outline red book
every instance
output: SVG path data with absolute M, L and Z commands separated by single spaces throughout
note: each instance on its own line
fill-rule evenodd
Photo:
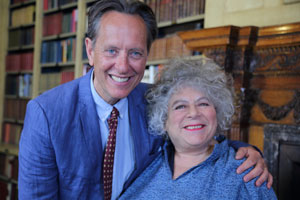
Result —
M 48 34 L 48 23 L 50 16 L 49 17 L 48 15 L 44 17 L 43 20 L 43 31 L 42 29 L 43 33 L 43 36 L 47 36 Z
M 43 36 L 57 35 L 58 34 L 62 33 L 62 12 L 58 12 L 60 13 L 50 14 L 52 15 L 47 15 L 44 17 L 43 30 Z
M 72 11 L 72 15 L 71 24 L 72 22 L 71 28 L 71 32 L 76 32 L 77 20 L 77 16 L 78 12 L 77 14 L 77 9 L 75 9 Z
M 18 71 L 20 70 L 21 58 L 21 54 L 9 54 L 8 56 L 7 54 L 6 61 L 6 71 Z
M 33 52 L 25 52 L 27 53 L 22 53 L 21 56 L 21 70 L 32 71 L 33 67 Z
M 62 33 L 62 19 L 63 15 L 62 12 L 58 12 L 60 13 L 53 14 L 52 17 L 53 21 L 52 22 L 49 26 L 50 32 L 51 34 L 49 35 L 54 35 Z
M 4 141 L 5 143 L 9 143 L 10 139 L 11 125 L 7 123 L 5 123 L 4 132 Z
M 48 10 L 48 0 L 44 0 L 43 3 L 43 10 L 46 11 Z

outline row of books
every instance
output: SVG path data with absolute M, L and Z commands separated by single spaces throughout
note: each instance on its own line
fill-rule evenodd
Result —
M 8 54 L 6 57 L 6 71 L 9 72 L 14 71 L 12 72 L 25 71 L 32 71 L 33 67 L 33 52 L 31 51 L 26 51 L 28 52 L 14 53 Z
M 9 155 L 0 152 L 0 175 L 7 178 L 15 180 L 18 180 L 18 158 L 17 156 Z
M 9 198 L 11 200 L 17 200 L 18 198 L 18 187 L 16 183 L 9 183 L 5 180 L 1 180 L 1 177 L 0 179 L 0 199 L 3 200 L 7 200 Z M 11 194 L 10 195 L 10 196 L 7 195 Z
M 29 99 L 32 95 L 32 74 L 8 74 L 6 77 L 6 85 L 5 94 L 7 95 L 11 95 L 21 97 L 29 97 Z
M 0 198 L 1 200 L 8 199 L 13 200 L 18 199 L 18 187 L 16 182 L 18 179 L 18 159 L 16 156 L 10 155 L 4 153 L 0 153 Z M 14 180 L 14 182 L 13 182 L 9 180 Z
M 77 9 L 73 9 L 73 10 L 68 12 L 64 12 L 63 16 L 62 25 L 62 33 L 76 32 L 77 23 L 78 19 L 78 11 Z
M 5 98 L 4 105 L 5 105 L 4 110 L 4 118 L 8 120 L 12 120 L 16 121 L 18 120 L 23 121 L 25 116 L 26 108 L 27 104 L 29 100 L 30 99 L 25 99 L 9 98 Z
M 46 41 L 42 43 L 41 58 L 41 63 L 63 63 L 73 61 L 75 60 L 75 54 L 76 42 L 75 38 L 69 38 L 67 39 L 51 41 Z
M 192 51 L 188 49 L 181 39 L 177 34 L 173 34 L 162 38 L 160 38 L 154 41 L 150 50 L 149 56 L 148 57 L 148 61 L 173 58 L 175 57 L 188 56 L 192 55 Z
M 175 21 L 178 19 L 184 18 L 197 15 L 204 14 L 205 6 L 205 0 L 145 0 L 145 4 L 146 2 L 152 9 L 155 13 L 157 21 L 160 22 Z
M 9 33 L 9 42 L 8 40 L 9 46 L 10 48 L 19 47 L 26 45 L 32 45 L 34 42 L 34 27 L 27 27 L 29 28 L 18 29 L 10 30 Z
M 57 70 L 49 71 L 45 73 L 41 73 L 41 76 L 39 85 L 39 89 L 40 93 L 44 92 L 61 84 L 74 80 L 74 71 L 60 71 L 59 69 Z
M 2 141 L 2 143 L 16 145 L 20 144 L 19 143 L 20 137 L 23 125 L 14 123 L 10 123 L 4 122 L 6 123 L 3 123 Z
M 8 185 L 7 181 L 3 180 L 2 181 L 0 177 L 0 199 L 6 200 L 8 196 L 9 192 L 8 189 Z
M 77 0 L 43 0 L 43 10 L 46 11 L 52 9 L 58 8 L 59 7 L 70 3 L 77 2 Z
M 63 33 L 77 32 L 76 31 L 77 22 L 78 18 L 78 10 L 76 9 L 74 9 L 68 12 L 58 12 L 53 14 L 45 15 L 43 21 L 43 36 L 57 35 Z
M 10 3 L 12 5 L 22 3 L 24 3 L 32 0 L 11 0 Z
M 142 78 L 141 82 L 152 84 L 155 82 L 156 78 L 156 77 L 159 73 L 160 71 L 163 67 L 163 65 L 161 64 L 157 65 L 151 65 L 146 68 L 144 73 L 143 80 Z
M 11 23 L 10 23 L 12 27 L 13 27 L 30 24 L 34 23 L 35 10 L 35 6 L 34 5 L 30 5 L 28 6 L 19 8 L 11 11 Z

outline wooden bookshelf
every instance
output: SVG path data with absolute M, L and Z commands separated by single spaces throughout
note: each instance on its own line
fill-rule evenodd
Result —
M 36 97 L 49 88 L 44 87 L 44 80 L 47 74 L 44 70 L 58 69 L 60 71 L 56 75 L 62 79 L 67 77 L 70 78 L 70 72 L 74 73 L 73 78 L 81 77 L 88 61 L 84 56 L 84 41 L 86 33 L 87 11 L 89 6 L 97 0 L 81 0 L 45 10 L 44 9 L 44 0 L 29 0 L 21 3 L 17 3 L 10 5 L 11 0 L 0 0 L 0 7 L 1 16 L 0 23 L 0 29 L 8 31 L 0 31 L 0 105 L 0 153 L 10 156 L 18 156 L 18 144 L 11 144 L 3 142 L 3 127 L 8 123 L 22 126 L 24 122 L 22 117 L 4 117 L 6 111 L 4 107 L 7 100 L 15 101 L 19 101 L 21 107 L 25 103 L 31 99 Z M 74 60 L 49 62 L 41 62 L 43 42 L 59 41 L 68 39 L 73 38 L 76 45 L 75 52 L 72 52 L 75 56 Z M 74 9 L 77 9 L 77 21 L 76 30 L 71 32 L 66 32 L 50 35 L 44 35 L 43 31 L 44 17 L 61 12 L 62 15 L 70 12 Z M 23 97 L 18 94 L 6 94 L 6 77 L 17 77 L 26 75 L 27 74 L 32 74 L 32 92 L 30 97 Z M 18 53 L 20 52 L 33 52 L 33 70 L 21 69 L 6 71 L 6 56 L 10 54 Z M 34 20 L 30 23 L 19 24 L 17 23 L 12 27 L 10 23 L 10 17 L 12 10 L 22 9 L 28 6 L 35 6 Z M 34 44 L 18 44 L 13 46 L 9 45 L 9 33 L 30 29 L 34 29 Z M 164 29 L 178 25 L 202 21 L 203 22 L 204 17 L 203 13 L 192 16 L 187 16 L 182 18 L 158 23 L 158 29 Z M 163 64 L 167 62 L 169 58 L 165 58 L 149 61 L 146 65 L 154 65 Z M 17 185 L 17 181 L 9 177 L 4 177 L 0 174 L 0 180 Z M 58 82 L 63 83 L 65 79 Z M 11 198 L 11 191 L 8 192 Z M 192 60 L 197 57 L 191 57 Z M 143 2 L 149 2 L 145 0 Z
M 0 3 L 0 10 L 1 16 L 0 21 L 0 29 L 5 31 L 1 31 L 0 36 L 0 92 L 0 144 L 1 164 L 3 165 L 3 159 L 8 161 L 0 168 L 5 170 L 5 176 L 1 170 L 0 181 L 6 185 L 8 194 L 6 198 L 13 199 L 17 198 L 17 178 L 18 160 L 18 144 L 21 131 L 24 121 L 25 109 L 27 102 L 31 99 L 31 95 L 23 97 L 24 93 L 23 89 L 24 89 L 23 81 L 25 76 L 30 78 L 33 74 L 33 63 L 34 49 L 33 38 L 35 26 L 35 16 L 34 16 L 36 0 L 30 0 L 19 3 L 9 4 L 14 1 L 6 0 L 2 0 Z M 28 84 L 26 89 L 28 89 L 30 84 Z M 20 110 L 22 106 L 23 111 Z M 11 160 L 14 160 L 12 164 Z
M 4 104 L 5 88 L 6 64 L 5 59 L 6 61 L 6 57 L 8 46 L 8 31 L 0 31 L 0 40 L 2 45 L 0 45 L 0 138 L 2 138 L 2 126 L 4 111 Z M 6 0 L 4 1 L 0 1 L 0 10 L 1 14 L 0 23 L 0 30 L 6 30 L 9 26 L 9 2 L 10 1 Z

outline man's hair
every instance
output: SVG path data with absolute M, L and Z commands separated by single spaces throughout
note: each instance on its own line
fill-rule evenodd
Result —
M 220 134 L 229 128 L 231 124 L 232 117 L 234 113 L 234 94 L 232 77 L 224 72 L 219 66 L 212 61 L 206 58 L 196 60 L 175 59 L 170 61 L 170 63 L 163 67 L 162 72 L 157 77 L 156 83 L 148 91 L 146 95 L 146 99 L 148 103 L 148 120 L 149 130 L 151 134 L 164 136 L 168 139 L 168 136 L 165 130 L 165 124 L 168 117 L 168 104 L 171 97 L 180 90 L 186 87 L 191 87 L 205 94 L 205 95 L 213 104 L 215 108 L 217 117 L 217 130 L 216 134 Z
M 101 21 L 101 17 L 106 13 L 110 11 L 116 11 L 122 13 L 133 15 L 137 15 L 141 17 L 146 25 L 147 33 L 147 49 L 149 53 L 149 51 L 152 43 L 156 38 L 158 30 L 157 29 L 157 25 L 155 15 L 151 9 L 148 5 L 140 1 L 136 0 L 99 0 L 93 4 L 89 10 L 88 15 L 88 24 L 87 37 L 91 39 L 93 43 L 93 48 L 96 42 Z

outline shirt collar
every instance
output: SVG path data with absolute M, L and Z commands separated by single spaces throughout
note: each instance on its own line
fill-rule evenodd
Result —
M 98 115 L 101 120 L 101 121 L 105 122 L 111 114 L 113 107 L 115 107 L 118 109 L 119 113 L 119 116 L 122 120 L 124 117 L 124 113 L 126 113 L 128 109 L 128 101 L 127 97 L 121 99 L 115 104 L 113 106 L 104 101 L 102 97 L 97 93 L 93 83 L 93 77 L 94 71 L 92 71 L 91 76 L 90 86 L 91 88 L 93 98 L 96 105 L 96 107 L 98 107 L 101 112 L 98 112 Z

